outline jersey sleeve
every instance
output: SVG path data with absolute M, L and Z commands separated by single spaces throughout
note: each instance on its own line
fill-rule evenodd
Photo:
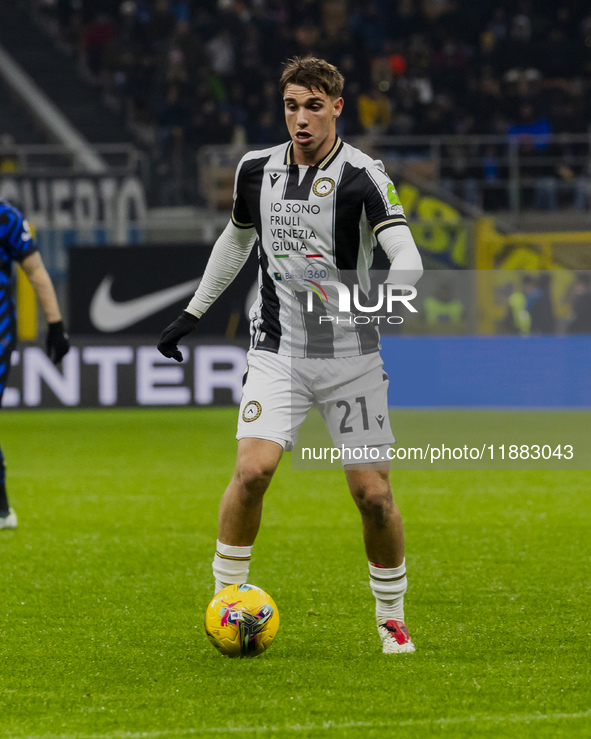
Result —
M 19 211 L 12 207 L 0 209 L 0 241 L 2 241 L 11 260 L 21 262 L 24 258 L 37 251 L 37 247 L 30 230 L 29 224 Z
M 204 273 L 200 283 L 186 310 L 196 316 L 199 319 L 211 305 L 234 279 L 245 264 L 255 242 L 256 232 L 236 228 L 231 221 L 215 243 Z
M 254 227 L 254 222 L 245 197 L 246 187 L 246 178 L 247 168 L 244 167 L 244 159 L 242 159 L 239 164 L 235 175 L 234 198 L 231 218 L 232 222 L 237 228 L 244 229 L 249 229 Z
M 376 160 L 366 171 L 368 181 L 365 200 L 365 210 L 368 221 L 376 237 L 384 230 L 395 226 L 407 224 L 402 204 L 394 185 L 387 174 L 381 161 Z

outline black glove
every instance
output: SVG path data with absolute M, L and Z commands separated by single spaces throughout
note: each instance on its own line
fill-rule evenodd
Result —
M 69 337 L 65 330 L 62 320 L 48 324 L 48 330 L 46 340 L 46 347 L 47 353 L 52 362 L 57 365 L 68 352 L 70 347 Z
M 189 333 L 194 330 L 199 319 L 195 316 L 185 311 L 162 332 L 157 348 L 161 354 L 168 358 L 173 358 L 178 362 L 182 362 L 183 358 L 181 352 L 178 348 L 178 342 Z

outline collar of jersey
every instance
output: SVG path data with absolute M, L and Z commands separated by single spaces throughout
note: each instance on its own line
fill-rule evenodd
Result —
M 334 144 L 330 151 L 324 159 L 314 166 L 322 170 L 326 170 L 338 155 L 343 147 L 343 143 L 339 136 L 337 136 Z M 284 164 L 289 165 L 293 164 L 293 141 L 290 141 L 287 147 L 284 162 Z

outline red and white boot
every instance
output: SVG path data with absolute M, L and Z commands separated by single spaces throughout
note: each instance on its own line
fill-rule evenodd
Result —
M 392 620 L 378 622 L 378 632 L 382 641 L 382 650 L 384 654 L 414 653 L 416 648 L 410 637 L 407 627 L 402 621 Z

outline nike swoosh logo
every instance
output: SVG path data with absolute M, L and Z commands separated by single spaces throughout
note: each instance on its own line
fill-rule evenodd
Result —
M 190 294 L 194 293 L 202 278 L 195 279 L 124 302 L 116 302 L 111 295 L 111 288 L 114 277 L 107 274 L 99 285 L 92 299 L 90 306 L 90 317 L 92 324 L 101 332 L 116 332 L 129 327 L 173 304 Z

